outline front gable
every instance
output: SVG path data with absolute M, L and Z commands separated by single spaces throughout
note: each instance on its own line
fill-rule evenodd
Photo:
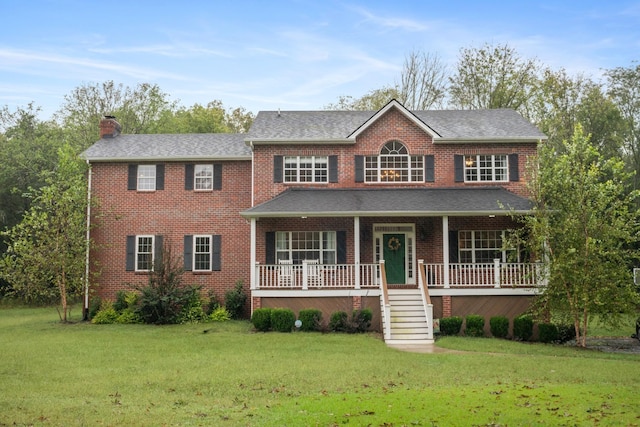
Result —
M 394 98 L 386 105 L 350 134 L 348 138 L 356 138 L 361 134 L 368 130 L 371 126 L 379 121 L 391 111 L 396 111 L 415 126 L 423 131 L 433 139 L 439 137 L 440 135 L 428 125 L 396 100 Z

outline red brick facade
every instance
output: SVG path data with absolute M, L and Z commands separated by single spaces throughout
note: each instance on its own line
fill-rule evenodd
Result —
M 209 191 L 185 190 L 185 164 L 192 163 L 168 158 L 164 160 L 164 189 L 152 191 L 128 190 L 129 162 L 92 161 L 92 177 L 91 192 L 98 205 L 92 212 L 92 238 L 96 245 L 91 254 L 97 294 L 104 298 L 114 298 L 117 291 L 128 288 L 129 284 L 144 284 L 148 278 L 146 274 L 127 270 L 127 236 L 160 235 L 175 256 L 182 257 L 186 235 L 221 235 L 220 271 L 198 272 L 187 271 L 183 277 L 184 283 L 199 285 L 221 298 L 239 280 L 243 280 L 253 308 L 276 305 L 286 299 L 256 297 L 250 292 L 251 260 L 250 220 L 241 217 L 241 212 L 268 201 L 284 191 L 293 187 L 348 188 L 449 188 L 499 186 L 519 196 L 527 196 L 525 171 L 528 159 L 536 153 L 537 141 L 519 142 L 441 142 L 397 108 L 391 108 L 358 134 L 356 139 L 312 143 L 307 141 L 252 145 L 253 159 L 196 162 L 222 164 L 222 189 Z M 440 263 L 449 255 L 443 253 L 443 216 L 368 217 L 360 217 L 360 260 L 354 259 L 354 217 L 296 217 L 276 218 L 260 217 L 256 221 L 255 261 L 265 265 L 267 256 L 266 233 L 277 231 L 343 231 L 346 235 L 346 264 L 374 262 L 373 224 L 390 223 L 412 225 L 415 231 L 415 259 L 422 259 L 427 263 Z M 411 156 L 433 156 L 435 180 L 416 183 L 376 183 L 356 182 L 355 156 L 378 156 L 383 146 L 391 140 L 402 142 Z M 519 181 L 467 183 L 455 181 L 454 156 L 499 154 L 503 155 L 518 154 Z M 307 184 L 274 182 L 274 160 L 276 156 L 337 156 L 337 182 Z M 452 216 L 447 218 L 449 230 L 506 230 L 516 225 L 509 216 Z M 446 316 L 452 314 L 452 296 L 443 296 L 436 311 Z M 111 121 L 106 121 L 101 127 L 101 134 L 111 135 L 116 131 Z M 354 296 L 349 299 L 353 309 L 364 307 L 362 296 Z
M 92 255 L 98 282 L 97 292 L 103 298 L 113 298 L 118 290 L 126 289 L 128 284 L 144 284 L 148 278 L 146 274 L 125 270 L 126 256 L 126 237 L 132 235 L 162 235 L 174 255 L 182 256 L 184 248 L 184 235 L 221 235 L 221 270 L 208 272 L 185 272 L 183 279 L 186 284 L 202 285 L 205 291 L 213 291 L 219 298 L 239 280 L 243 281 L 248 292 L 249 286 L 249 226 L 246 220 L 239 215 L 240 211 L 250 206 L 251 188 L 250 175 L 251 161 L 227 161 L 222 163 L 222 190 L 204 191 L 185 190 L 185 162 L 166 162 L 164 190 L 146 191 L 127 190 L 128 163 L 92 163 L 92 180 L 91 191 L 98 205 L 93 211 L 91 237 L 97 246 Z

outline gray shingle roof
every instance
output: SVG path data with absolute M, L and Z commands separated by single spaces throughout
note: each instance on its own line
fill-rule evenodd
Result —
M 452 216 L 473 214 L 480 215 L 505 215 L 512 211 L 518 213 L 529 213 L 532 208 L 531 202 L 500 187 L 477 187 L 473 188 L 391 188 L 349 189 L 295 188 L 289 189 L 270 200 L 240 213 L 246 217 L 290 217 L 307 216 L 311 217 L 326 216 L 435 216 L 448 215 Z
M 373 111 L 260 111 L 256 117 L 250 130 L 246 136 L 247 140 L 257 141 L 282 140 L 344 140 L 377 112 Z M 411 112 L 418 118 L 435 131 L 444 140 L 524 140 L 535 141 L 547 138 L 544 134 L 513 109 L 494 109 L 492 110 L 447 110 L 417 111 Z
M 197 160 L 201 159 L 226 160 L 251 160 L 251 149 L 244 143 L 245 134 L 233 134 L 213 133 L 211 134 L 134 134 L 120 135 L 114 138 L 102 138 L 83 153 L 84 157 L 90 161 L 137 161 L 170 159 L 175 160 Z

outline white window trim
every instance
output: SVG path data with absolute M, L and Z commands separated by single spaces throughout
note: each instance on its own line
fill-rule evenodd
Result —
M 283 182 L 286 183 L 315 184 L 325 184 L 329 182 L 329 156 L 283 156 Z M 311 158 L 312 168 L 312 181 L 300 181 L 300 158 Z M 287 163 L 293 163 L 292 159 L 295 159 L 296 167 L 295 166 L 296 180 L 290 180 L 286 172 L 294 169 L 292 168 L 287 168 Z M 321 181 L 316 179 L 316 170 L 325 170 L 325 180 Z M 317 163 L 323 163 L 327 166 L 324 168 L 317 167 Z M 321 162 L 323 158 L 325 162 Z
M 208 272 L 212 271 L 213 255 L 213 235 L 193 235 L 192 262 L 192 271 L 197 272 Z M 209 253 L 208 251 L 209 258 L 209 269 L 200 269 L 196 268 L 197 255 L 206 253 L 204 252 L 196 252 L 197 244 L 197 238 L 209 238 Z
M 145 192 L 146 191 L 156 191 L 157 169 L 155 164 L 153 165 L 138 165 L 136 172 L 136 187 L 137 191 Z M 141 168 L 153 168 L 153 175 L 148 177 L 145 176 L 144 179 L 149 179 L 152 183 L 152 188 L 141 188 L 141 184 L 140 180 L 144 177 L 141 174 Z
M 193 172 L 194 179 L 193 186 L 194 191 L 205 192 L 209 192 L 213 191 L 214 182 L 214 169 L 213 164 L 195 164 Z M 206 178 L 210 179 L 210 188 L 198 188 L 198 178 Z M 198 177 L 198 167 L 206 167 L 210 168 L 210 175 L 202 177 Z
M 276 231 L 276 239 L 275 256 L 278 261 L 278 253 L 287 253 L 288 255 L 287 260 L 293 261 L 293 252 L 306 251 L 302 249 L 292 249 L 292 233 L 304 233 L 308 232 L 315 233 L 319 233 L 319 249 L 309 249 L 308 252 L 317 251 L 319 254 L 318 262 L 321 264 L 330 264 L 324 258 L 324 253 L 326 252 L 333 251 L 334 255 L 334 262 L 337 262 L 337 255 L 338 250 L 337 245 L 337 232 L 333 230 L 302 231 L 292 231 Z M 325 233 L 331 233 L 333 236 L 332 240 L 334 244 L 334 248 L 326 248 L 323 246 Z M 282 233 L 286 234 L 287 249 L 278 249 L 278 238 Z
M 155 235 L 136 235 L 135 248 L 135 272 L 146 272 L 153 271 L 153 268 L 155 260 Z M 139 254 L 147 254 L 147 252 L 142 252 L 144 253 L 139 252 L 140 243 L 140 239 L 144 238 L 151 238 L 151 267 L 148 269 L 143 269 L 139 268 Z
M 475 155 L 465 155 L 463 160 L 464 170 L 464 183 L 478 183 L 501 182 L 509 182 L 509 156 L 505 154 L 477 154 Z M 486 157 L 491 156 L 491 168 L 492 180 L 483 180 L 480 179 L 481 172 L 480 161 L 480 156 Z M 495 179 L 496 175 L 496 156 L 504 157 L 504 168 L 499 168 L 504 170 L 504 179 L 499 180 Z M 469 180 L 466 172 L 472 169 L 476 170 L 476 180 Z M 474 162 L 475 166 L 468 166 L 467 161 L 469 157 L 474 157 Z M 486 167 L 481 169 L 487 169 Z
M 506 237 L 507 230 L 460 230 L 458 233 L 458 259 L 462 260 L 462 252 L 469 252 L 472 256 L 471 264 L 477 264 L 476 257 L 476 251 L 482 251 L 483 249 L 487 251 L 500 251 L 500 261 L 504 263 L 507 262 L 507 257 L 509 252 L 514 251 L 519 259 L 515 262 L 520 262 L 519 258 L 520 258 L 519 252 L 515 249 L 505 249 L 504 244 Z M 500 233 L 501 243 L 501 248 L 476 248 L 476 233 L 487 232 L 487 231 Z M 471 239 L 472 247 L 470 248 L 461 249 L 460 244 L 461 239 L 460 238 L 461 233 L 471 233 Z
M 390 142 L 396 142 L 401 145 L 407 153 L 405 154 L 384 154 L 380 153 L 374 156 L 365 156 L 364 161 L 364 183 L 379 184 L 415 183 L 425 182 L 424 161 L 424 156 L 410 154 L 406 145 L 401 142 L 396 140 L 386 142 L 382 149 L 383 151 Z M 382 158 L 404 158 L 404 162 L 408 165 L 400 170 L 406 171 L 407 180 L 382 180 L 383 175 L 391 174 L 397 171 L 387 168 L 382 168 Z M 420 171 L 421 179 L 414 180 L 414 171 Z M 375 167 L 367 167 L 367 164 L 373 159 L 375 159 Z M 420 167 L 413 167 L 413 163 L 414 159 L 421 163 Z M 375 180 L 371 179 L 370 172 L 374 171 Z

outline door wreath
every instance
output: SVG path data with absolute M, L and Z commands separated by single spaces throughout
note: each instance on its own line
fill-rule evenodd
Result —
M 400 248 L 401 244 L 400 240 L 396 237 L 393 237 L 389 238 L 387 245 L 389 249 L 393 251 L 397 251 Z

